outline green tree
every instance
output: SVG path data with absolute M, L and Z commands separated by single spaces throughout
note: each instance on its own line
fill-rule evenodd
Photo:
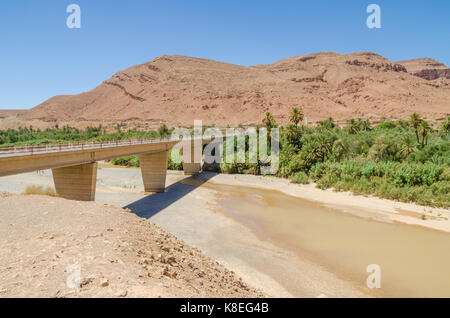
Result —
M 432 130 L 427 121 L 423 120 L 422 121 L 420 125 L 419 124 L 418 130 L 422 138 L 422 140 L 421 144 L 422 148 L 427 144 L 428 139 L 428 135 Z
M 346 128 L 349 134 L 355 134 L 360 130 L 359 123 L 359 122 L 352 118 L 352 119 L 347 121 L 347 125 Z
M 269 130 L 275 127 L 276 127 L 276 123 L 274 118 L 273 116 L 270 112 L 266 112 L 265 118 L 262 121 L 263 123 L 266 127 Z
M 300 122 L 303 121 L 304 117 L 304 114 L 302 110 L 297 108 L 293 108 L 290 114 L 290 119 L 291 123 L 292 123 L 297 127 Z
M 441 125 L 439 130 L 444 133 L 450 133 L 450 116 L 448 117 L 443 121 L 442 125 Z
M 276 122 L 273 116 L 270 112 L 266 112 L 265 118 L 262 121 L 266 128 L 267 128 L 267 131 L 268 135 L 267 135 L 269 142 L 271 139 L 271 130 L 277 126 Z
M 401 147 L 399 151 L 399 156 L 404 160 L 412 153 L 416 152 L 417 150 L 416 144 L 412 137 L 410 136 L 405 136 L 402 141 L 402 143 Z
M 301 142 L 302 132 L 301 127 L 299 127 L 293 124 L 286 126 L 286 134 L 285 132 L 286 139 L 288 144 L 295 147 L 298 151 L 300 149 L 302 144 Z
M 422 120 L 420 115 L 416 113 L 413 113 L 410 118 L 410 122 L 411 126 L 415 129 L 415 131 L 417 142 L 417 143 L 421 142 L 419 140 L 419 127 L 421 124 Z
M 319 121 L 319 125 L 318 123 L 319 128 L 323 130 L 323 129 L 330 130 L 336 127 L 336 125 L 334 119 L 331 117 L 327 118 L 329 119 L 323 121 Z
M 163 124 L 159 127 L 158 132 L 159 136 L 163 137 L 168 135 L 169 134 L 169 130 L 167 126 L 165 125 L 167 124 Z
M 359 130 L 362 131 L 366 131 L 370 130 L 370 121 L 368 119 L 364 120 L 360 118 L 359 117 L 357 121 L 359 128 Z

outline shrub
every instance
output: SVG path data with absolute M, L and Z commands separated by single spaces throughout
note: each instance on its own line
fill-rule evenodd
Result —
M 58 196 L 54 189 L 48 186 L 44 188 L 45 187 L 41 186 L 31 185 L 32 186 L 27 186 L 25 190 L 22 194 L 29 195 L 41 195 L 54 196 Z
M 280 164 L 280 175 L 283 177 L 288 177 L 300 171 L 305 168 L 304 161 L 297 155 L 293 155 L 287 162 L 287 163 L 283 162 L 283 164 Z
M 289 177 L 290 182 L 298 184 L 307 184 L 309 183 L 309 179 L 307 174 L 303 172 L 298 172 L 293 175 Z
M 112 159 L 111 162 L 112 164 L 121 166 L 132 167 L 140 167 L 140 163 L 138 157 L 139 156 L 134 155 L 133 156 L 129 156 L 117 158 Z
M 168 165 L 168 169 L 171 170 L 183 170 L 183 166 L 182 165 L 180 151 L 178 150 L 171 150 L 169 153 Z M 171 159 L 174 158 L 175 160 L 175 161 Z
M 397 127 L 396 123 L 395 123 L 391 121 L 386 121 L 381 123 L 380 123 L 373 128 L 376 129 L 393 129 Z

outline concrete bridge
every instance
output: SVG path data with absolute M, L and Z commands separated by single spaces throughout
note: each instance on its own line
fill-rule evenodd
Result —
M 0 148 L 0 177 L 46 169 L 52 169 L 53 176 L 56 192 L 62 197 L 69 199 L 85 201 L 93 201 L 95 196 L 98 161 L 133 155 L 138 155 L 141 169 L 145 192 L 161 192 L 165 190 L 165 185 L 169 151 L 176 145 L 181 142 L 185 149 L 190 149 L 190 153 L 186 150 L 182 157 L 184 173 L 188 175 L 196 174 L 201 170 L 202 146 L 212 141 L 213 137 L 185 137 L 181 140 L 165 138 L 129 141 L 118 141 L 95 143 L 83 143 L 60 145 L 48 145 L 40 146 L 30 145 L 4 148 Z

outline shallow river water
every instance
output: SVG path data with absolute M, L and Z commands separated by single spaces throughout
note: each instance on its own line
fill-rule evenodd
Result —
M 261 238 L 290 249 L 301 255 L 326 267 L 343 278 L 350 280 L 364 288 L 367 277 L 371 274 L 366 271 L 369 264 L 377 264 L 381 271 L 381 288 L 373 290 L 374 295 L 398 297 L 416 296 L 421 297 L 450 297 L 450 234 L 409 225 L 378 222 L 331 210 L 302 199 L 286 195 L 280 192 L 247 187 L 241 187 L 207 183 L 202 185 L 221 192 L 220 202 L 226 214 L 248 226 Z

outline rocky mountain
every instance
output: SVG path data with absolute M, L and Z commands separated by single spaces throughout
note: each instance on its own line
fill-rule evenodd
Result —
M 415 111 L 432 121 L 438 121 L 450 114 L 450 68 L 439 62 L 428 58 L 394 62 L 374 53 L 362 52 L 343 55 L 331 52 L 326 52 L 288 58 L 269 65 L 241 66 L 204 59 L 176 55 L 159 57 L 150 62 L 134 66 L 119 72 L 91 91 L 77 95 L 65 96 L 56 96 L 17 116 L 23 120 L 61 121 L 70 123 L 95 122 L 144 122 L 156 125 L 164 122 L 171 126 L 192 125 L 194 119 L 201 119 L 205 124 L 231 125 L 260 123 L 266 111 L 273 113 L 277 121 L 287 123 L 290 109 L 295 106 L 303 108 L 310 122 L 332 117 L 341 121 L 353 117 L 362 117 L 377 120 L 384 118 L 405 118 Z

